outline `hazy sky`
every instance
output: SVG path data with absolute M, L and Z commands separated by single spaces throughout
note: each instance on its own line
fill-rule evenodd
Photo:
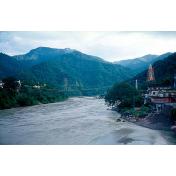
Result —
M 42 46 L 58 48 L 70 48 L 78 50 L 83 52 L 89 54 L 101 57 L 106 60 L 111 61 L 115 61 L 125 59 L 129 59 L 142 56 L 148 54 L 162 54 L 166 52 L 176 52 L 176 32 L 0 32 L 0 52 L 2 52 L 10 55 L 23 54 L 34 48 Z

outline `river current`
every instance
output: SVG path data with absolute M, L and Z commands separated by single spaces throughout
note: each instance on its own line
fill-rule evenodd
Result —
M 116 122 L 116 119 L 120 116 L 117 112 L 109 110 L 102 99 L 97 99 L 93 97 L 74 97 L 62 102 L 49 104 L 44 104 L 30 107 L 16 108 L 5 110 L 0 110 L 0 144 L 176 144 L 176 137 L 170 132 L 164 132 L 150 129 L 138 126 L 134 124 L 127 122 Z

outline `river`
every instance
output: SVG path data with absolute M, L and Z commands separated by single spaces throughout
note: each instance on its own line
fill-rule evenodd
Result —
M 116 119 L 120 116 L 117 112 L 109 110 L 102 99 L 98 99 L 91 97 L 74 97 L 76 98 L 71 98 L 63 102 L 33 106 L 30 107 L 16 108 L 5 110 L 0 110 L 0 144 L 176 144 L 176 139 L 171 132 L 163 132 L 142 127 L 136 125 L 128 122 L 116 122 Z

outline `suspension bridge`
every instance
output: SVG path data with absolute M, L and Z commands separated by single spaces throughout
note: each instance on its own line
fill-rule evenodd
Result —
M 107 90 L 113 86 L 106 86 L 98 87 L 94 87 L 90 88 L 92 87 L 86 88 L 78 87 L 74 85 L 70 85 L 66 87 L 64 86 L 60 88 L 50 88 L 39 86 L 34 87 L 34 86 L 25 85 L 25 87 L 29 87 L 39 89 L 43 89 L 47 91 L 52 91 L 60 93 L 71 94 L 77 93 L 79 92 L 84 94 L 85 93 L 90 94 L 88 93 L 92 93 L 94 94 L 99 93 L 103 94 L 106 93 Z

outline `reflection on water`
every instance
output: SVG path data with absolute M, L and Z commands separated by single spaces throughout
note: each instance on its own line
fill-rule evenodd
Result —
M 86 97 L 82 98 L 76 97 L 78 98 L 71 98 L 67 101 L 56 103 L 43 105 L 39 105 L 30 107 L 9 109 L 0 111 L 0 144 L 172 144 L 176 143 L 175 136 L 172 136 L 171 133 L 165 132 L 165 133 L 158 131 L 152 130 L 142 127 L 137 126 L 134 124 L 126 122 L 116 122 L 116 118 L 119 116 L 116 112 L 108 110 L 103 100 L 98 99 L 90 97 Z

